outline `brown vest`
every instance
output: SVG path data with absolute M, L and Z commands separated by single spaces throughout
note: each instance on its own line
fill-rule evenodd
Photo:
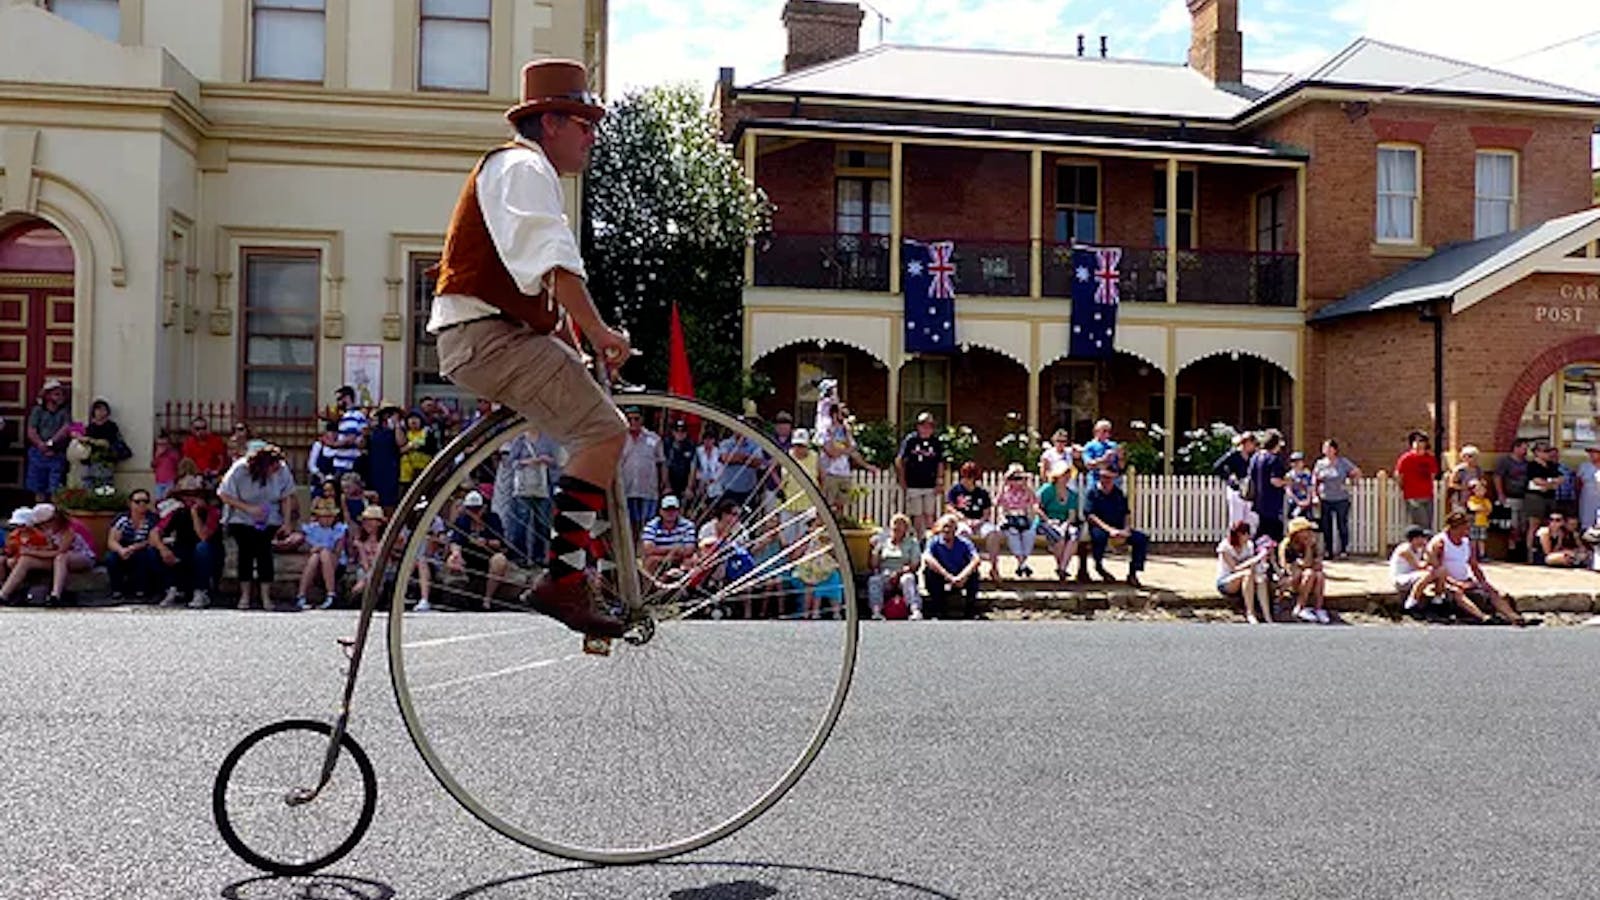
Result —
M 555 330 L 562 316 L 548 290 L 535 295 L 524 294 L 501 260 L 485 221 L 476 191 L 476 180 L 485 162 L 495 154 L 521 145 L 509 142 L 485 155 L 468 176 L 453 212 L 438 270 L 435 291 L 437 295 L 454 294 L 474 297 L 499 309 L 513 318 L 526 323 L 538 333 L 547 334 Z

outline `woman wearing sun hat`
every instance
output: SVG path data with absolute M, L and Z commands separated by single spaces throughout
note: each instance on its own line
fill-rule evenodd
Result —
M 1324 607 L 1326 584 L 1321 547 L 1316 524 L 1303 517 L 1296 517 L 1288 522 L 1285 539 L 1279 546 L 1279 564 L 1287 574 L 1286 582 L 1295 593 L 1295 605 L 1292 614 L 1300 620 L 1313 623 L 1328 624 L 1331 620 Z

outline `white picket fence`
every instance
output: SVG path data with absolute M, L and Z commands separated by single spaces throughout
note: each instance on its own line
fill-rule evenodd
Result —
M 1217 478 L 1204 475 L 1149 475 L 1132 474 L 1128 490 L 1136 528 L 1144 531 L 1157 543 L 1212 544 L 1221 539 L 1229 525 L 1223 486 Z M 1386 555 L 1408 525 L 1401 493 L 1386 472 L 1351 483 L 1351 553 Z M 856 473 L 857 494 L 850 507 L 855 515 L 881 525 L 904 508 L 904 497 L 892 472 Z M 978 481 L 994 496 L 999 495 L 1002 479 L 1001 472 L 987 472 Z M 1440 483 L 1435 505 L 1437 518 L 1443 516 L 1443 487 Z

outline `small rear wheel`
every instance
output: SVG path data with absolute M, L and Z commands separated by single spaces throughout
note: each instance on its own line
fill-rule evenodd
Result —
M 316 720 L 285 720 L 264 726 L 243 739 L 223 760 L 213 786 L 213 814 L 222 839 L 238 857 L 256 868 L 281 876 L 302 875 L 318 871 L 347 855 L 360 841 L 374 816 L 377 792 L 375 772 L 366 754 L 348 733 L 341 734 L 338 755 L 330 780 L 311 800 L 306 798 L 319 779 L 333 726 Z

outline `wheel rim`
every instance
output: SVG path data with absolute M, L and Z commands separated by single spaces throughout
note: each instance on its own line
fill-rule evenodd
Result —
M 242 859 L 260 869 L 282 875 L 306 874 L 323 868 L 349 853 L 358 843 L 372 820 L 376 801 L 376 777 L 368 757 L 348 734 L 342 735 L 338 757 L 329 783 L 308 802 L 291 804 L 284 799 L 292 792 L 316 786 L 332 729 L 328 723 L 310 720 L 288 720 L 267 725 L 246 737 L 223 759 L 213 789 L 213 814 L 224 841 Z
M 587 657 L 579 651 L 580 638 L 546 617 L 529 615 L 501 589 L 494 616 L 404 616 L 404 579 L 392 596 L 389 643 L 392 683 L 408 730 L 432 773 L 465 808 L 505 836 L 545 852 L 589 862 L 624 863 L 658 859 L 707 845 L 750 822 L 782 797 L 812 763 L 836 721 L 849 687 L 856 652 L 857 626 L 852 574 L 841 534 L 830 515 L 816 513 L 822 494 L 772 442 L 757 436 L 759 449 L 782 464 L 787 498 L 767 509 L 751 503 L 736 517 L 746 530 L 748 557 L 730 568 L 733 552 L 726 546 L 702 554 L 687 578 L 665 574 L 644 583 L 658 627 L 644 647 L 616 643 L 608 657 Z M 454 481 L 431 469 L 420 484 L 397 571 L 411 573 L 426 541 L 417 523 L 432 522 L 446 505 Z M 757 587 L 792 615 L 804 612 L 803 593 L 808 582 L 821 608 L 836 598 L 840 619 L 820 621 L 712 619 L 717 608 L 740 614 L 746 597 L 758 614 Z M 642 394 L 628 398 L 656 417 L 696 416 L 719 428 L 744 428 L 728 415 L 679 398 Z M 522 428 L 517 423 L 465 451 L 461 471 L 490 456 Z M 706 512 L 706 501 L 685 504 L 688 514 Z M 439 607 L 440 586 L 435 579 L 432 602 Z

